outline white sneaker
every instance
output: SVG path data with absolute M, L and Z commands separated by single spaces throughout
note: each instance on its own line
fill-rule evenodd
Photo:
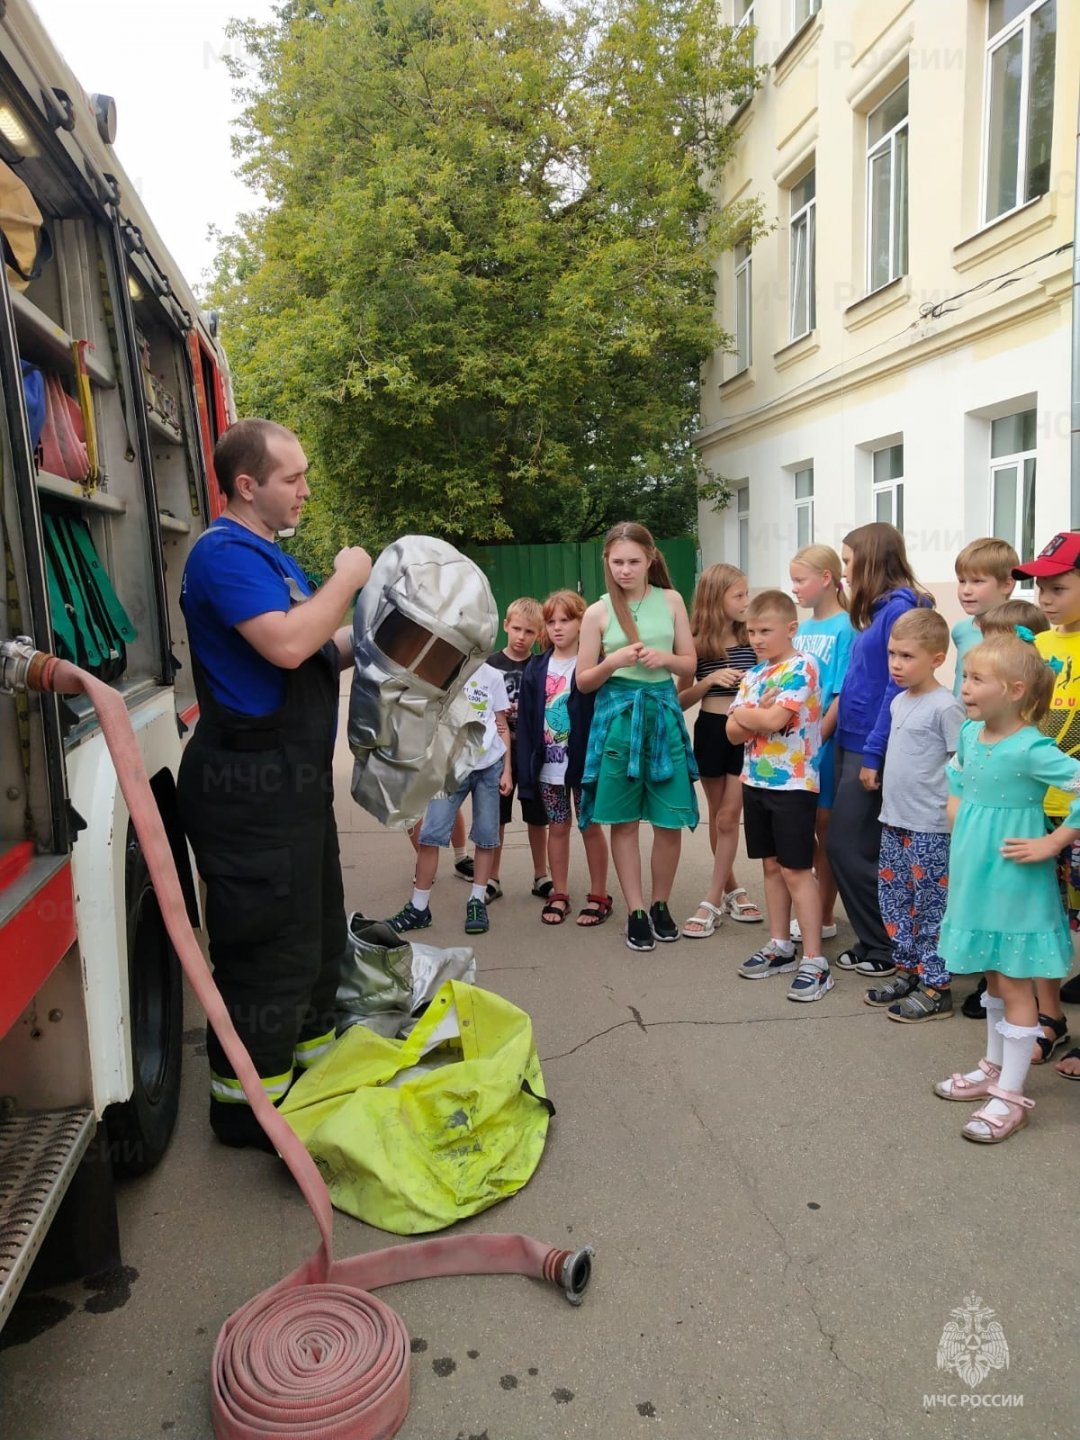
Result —
M 822 957 L 804 958 L 788 991 L 787 999 L 798 1002 L 812 1002 L 820 999 L 833 987 L 835 982 L 829 970 L 828 962 Z
M 838 935 L 838 926 L 834 923 L 821 926 L 821 935 L 823 940 L 834 938 Z M 802 937 L 800 926 L 796 919 L 792 919 L 790 923 L 789 932 L 791 940 L 801 943 Z

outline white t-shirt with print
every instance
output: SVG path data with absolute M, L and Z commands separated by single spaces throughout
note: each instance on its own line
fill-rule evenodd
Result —
M 476 765 L 475 769 L 485 769 L 503 758 L 506 747 L 496 728 L 495 715 L 509 709 L 509 700 L 502 674 L 485 661 L 464 683 L 463 694 L 476 719 L 482 720 L 484 724 L 483 751 Z
M 564 785 L 568 763 L 569 715 L 568 702 L 577 660 L 576 655 L 560 661 L 553 655 L 548 664 L 545 687 L 544 728 L 544 760 L 539 775 L 540 784 Z

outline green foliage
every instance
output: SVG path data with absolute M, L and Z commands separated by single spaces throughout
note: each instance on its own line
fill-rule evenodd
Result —
M 697 478 L 690 438 L 697 422 L 698 367 L 724 338 L 713 321 L 714 266 L 723 247 L 762 224 L 755 201 L 719 213 L 708 191 L 735 143 L 722 119 L 757 80 L 748 38 L 716 23 L 716 0 L 576 0 L 557 9 L 532 0 L 289 0 L 272 26 L 233 25 L 252 59 L 239 75 L 245 107 L 236 147 L 244 173 L 267 194 L 269 205 L 221 243 L 214 286 L 241 412 L 267 414 L 297 429 L 312 459 L 313 495 L 300 537 L 305 558 L 322 566 L 345 540 L 376 546 L 405 531 L 435 532 L 455 541 L 551 541 L 597 534 L 616 518 L 636 518 L 668 534 L 695 528 Z

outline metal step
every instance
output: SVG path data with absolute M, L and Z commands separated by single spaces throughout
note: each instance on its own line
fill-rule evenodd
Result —
M 95 1113 L 85 1108 L 46 1112 L 0 1114 L 0 1328 L 7 1319 L 59 1205 L 97 1128 Z

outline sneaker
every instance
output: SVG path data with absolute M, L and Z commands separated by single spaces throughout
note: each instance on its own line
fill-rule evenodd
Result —
M 786 955 L 778 951 L 774 941 L 770 940 L 740 965 L 738 974 L 743 978 L 754 979 L 795 971 L 798 967 L 798 962 L 794 954 Z
M 937 990 L 930 987 L 919 986 L 912 989 L 909 995 L 889 1007 L 886 1012 L 887 1018 L 900 1023 L 916 1023 L 939 1019 L 952 1018 L 954 1011 L 951 990 Z
M 678 927 L 672 917 L 666 902 L 658 901 L 650 905 L 649 918 L 653 934 L 657 940 L 663 943 L 673 943 L 680 938 Z
M 504 892 L 498 879 L 492 879 L 487 882 L 486 888 L 485 903 L 489 905 L 503 896 Z
M 918 987 L 917 975 L 900 969 L 893 980 L 889 983 L 876 988 L 869 989 L 864 996 L 864 1003 L 872 1007 L 888 1007 L 903 999 Z
M 467 855 L 454 862 L 454 873 L 462 880 L 472 883 L 474 879 L 474 859 Z
M 797 920 L 793 918 L 790 923 L 789 932 L 791 940 L 797 943 L 801 943 L 802 939 L 801 929 Z M 821 934 L 823 940 L 835 938 L 838 933 L 838 926 L 834 923 L 822 925 Z
M 801 1002 L 809 1002 L 818 1000 L 831 990 L 835 983 L 827 961 L 824 957 L 804 957 L 788 992 L 787 998 L 792 1001 Z
M 642 952 L 651 951 L 655 948 L 655 939 L 653 927 L 648 914 L 643 910 L 631 911 L 628 916 L 626 931 L 626 946 L 632 950 Z
M 395 915 L 384 922 L 399 934 L 428 928 L 432 922 L 432 918 L 429 906 L 419 911 L 410 901 Z
M 985 992 L 986 986 L 985 978 L 981 978 L 976 989 L 965 997 L 960 1008 L 961 1013 L 965 1018 L 984 1019 L 986 1012 L 980 1000 Z
M 856 972 L 862 975 L 882 978 L 894 975 L 897 967 L 890 961 L 873 959 L 868 957 L 859 959 L 854 967 Z
M 489 929 L 489 921 L 485 902 L 471 897 L 467 903 L 466 911 L 465 934 L 479 934 L 486 933 Z

